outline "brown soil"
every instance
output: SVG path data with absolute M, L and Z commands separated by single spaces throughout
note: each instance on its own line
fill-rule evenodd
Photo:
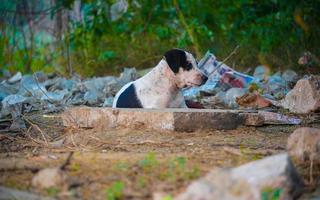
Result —
M 193 180 L 203 175 L 211 169 L 221 167 L 232 167 L 267 156 L 285 151 L 287 139 L 296 126 L 265 126 L 260 128 L 244 127 L 228 131 L 201 131 L 188 133 L 184 132 L 161 132 L 125 129 L 108 131 L 82 130 L 65 130 L 55 117 L 39 115 L 27 116 L 30 121 L 28 131 L 14 136 L 10 133 L 0 133 L 0 185 L 25 190 L 47 196 L 54 196 L 60 199 L 111 199 L 112 195 L 120 196 L 124 199 L 152 199 L 154 195 L 160 194 L 173 196 L 180 192 Z M 31 181 L 36 171 L 43 168 L 60 166 L 68 156 L 69 152 L 74 152 L 71 162 L 65 169 L 69 176 L 69 188 L 64 191 L 60 188 L 54 188 L 43 190 L 32 187 Z

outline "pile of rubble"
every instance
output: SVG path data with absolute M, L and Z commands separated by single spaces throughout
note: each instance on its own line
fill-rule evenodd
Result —
M 204 108 L 259 109 L 274 109 L 283 108 L 288 109 L 293 113 L 309 113 L 319 110 L 320 106 L 320 76 L 308 76 L 300 77 L 297 73 L 292 70 L 287 70 L 282 73 L 278 72 L 270 76 L 270 70 L 264 66 L 258 66 L 255 70 L 252 76 L 238 72 L 221 62 L 217 61 L 213 54 L 207 53 L 199 63 L 199 69 L 208 77 L 208 81 L 200 87 L 187 88 L 183 92 L 186 100 L 195 103 L 200 103 Z M 0 128 L 8 128 L 8 123 L 2 123 L 11 115 L 10 122 L 12 119 L 9 130 L 12 131 L 20 130 L 25 128 L 24 122 L 21 118 L 22 113 L 40 110 L 45 113 L 56 112 L 62 110 L 65 106 L 76 105 L 83 105 L 99 107 L 111 107 L 116 92 L 125 84 L 138 78 L 138 74 L 135 68 L 125 68 L 123 73 L 118 77 L 112 76 L 98 77 L 83 80 L 75 74 L 70 80 L 53 74 L 46 74 L 42 72 L 37 72 L 32 75 L 23 75 L 19 72 L 12 76 L 8 71 L 3 71 L 3 76 L 0 85 L 0 124 Z
M 300 114 L 313 112 L 319 110 L 320 106 L 320 76 L 308 76 L 300 77 L 294 70 L 287 70 L 282 73 L 280 71 L 270 76 L 270 71 L 268 67 L 264 66 L 257 66 L 252 76 L 238 72 L 221 62 L 217 61 L 215 56 L 208 52 L 205 56 L 199 63 L 199 68 L 205 75 L 209 77 L 208 81 L 200 87 L 194 88 L 189 88 L 183 91 L 187 100 L 199 102 L 207 108 L 226 108 L 237 109 L 241 108 L 250 109 L 261 109 L 265 108 L 269 109 L 272 107 L 277 108 L 281 107 L 287 109 L 291 112 Z
M 11 114 L 11 119 L 13 122 L 10 126 L 9 131 L 17 131 L 25 128 L 26 126 L 21 118 L 23 113 L 34 111 L 41 111 L 45 113 L 56 112 L 62 110 L 65 106 L 76 105 L 101 106 L 108 107 L 112 106 L 113 98 L 118 90 L 125 84 L 138 78 L 138 75 L 135 68 L 125 68 L 119 77 L 110 76 L 87 79 L 83 80 L 78 76 L 74 75 L 70 80 L 53 74 L 48 75 L 42 72 L 37 72 L 32 75 L 23 75 L 19 72 L 12 76 L 11 77 L 9 72 L 4 72 L 3 80 L 0 84 L 0 99 L 1 103 L 0 108 L 0 118 L 4 122 Z M 6 128 L 7 124 L 2 125 L 0 124 L 0 128 Z

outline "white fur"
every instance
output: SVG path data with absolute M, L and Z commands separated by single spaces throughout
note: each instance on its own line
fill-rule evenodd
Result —
M 180 68 L 178 73 L 174 74 L 174 73 L 170 68 L 167 62 L 163 59 L 148 73 L 142 77 L 136 80 L 125 85 L 116 95 L 113 103 L 113 107 L 115 109 L 118 98 L 123 91 L 133 83 L 136 89 L 137 98 L 139 99 L 143 108 L 154 108 L 158 109 L 169 108 L 187 108 L 181 89 L 184 87 L 197 86 L 201 85 L 202 81 L 202 76 L 201 72 L 197 68 L 196 62 L 191 53 L 186 52 L 186 56 L 188 61 L 192 63 L 193 67 L 190 71 L 186 71 Z

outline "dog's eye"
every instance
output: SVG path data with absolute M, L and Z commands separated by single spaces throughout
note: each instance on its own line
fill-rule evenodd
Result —
M 192 63 L 187 63 L 185 70 L 186 69 L 187 70 L 191 70 L 193 67 Z

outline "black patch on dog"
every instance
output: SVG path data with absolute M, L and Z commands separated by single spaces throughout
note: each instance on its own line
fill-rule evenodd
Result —
M 179 68 L 182 67 L 183 69 L 188 71 L 192 69 L 193 68 L 192 63 L 188 62 L 187 59 L 185 51 L 178 49 L 173 49 L 171 50 L 166 52 L 164 56 L 169 66 L 174 73 L 178 73 L 179 72 Z
M 116 105 L 117 108 L 142 108 L 142 106 L 140 100 L 137 98 L 136 91 L 134 84 L 132 84 L 122 92 L 118 98 Z

